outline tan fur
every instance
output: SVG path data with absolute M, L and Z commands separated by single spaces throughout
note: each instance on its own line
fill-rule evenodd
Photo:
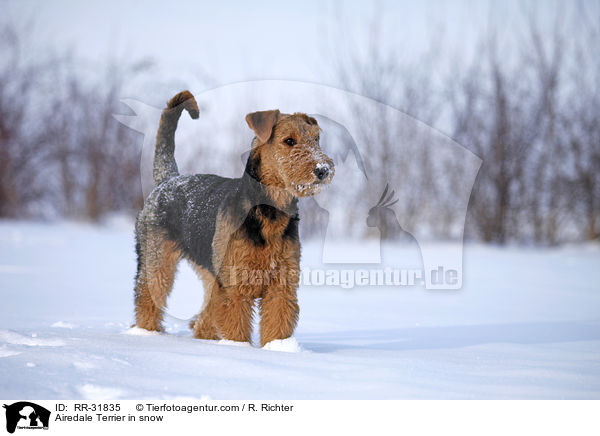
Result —
M 213 274 L 193 262 L 190 262 L 203 283 L 204 291 L 204 297 L 203 306 L 200 312 L 190 323 L 190 327 L 194 332 L 194 336 L 198 338 L 209 339 L 220 339 L 214 324 L 214 300 L 212 296 L 218 284 Z
M 209 300 L 195 322 L 194 331 L 196 338 L 213 339 L 216 331 L 220 337 L 240 341 L 250 341 L 251 323 L 255 299 L 263 298 L 260 305 L 261 321 L 261 346 L 275 339 L 283 339 L 291 335 L 297 323 L 299 310 L 296 296 L 299 274 L 300 247 L 297 242 L 282 239 L 280 235 L 288 222 L 287 218 L 271 221 L 261 218 L 266 244 L 262 247 L 256 247 L 238 230 L 234 230 L 229 218 L 221 217 L 213 243 L 213 265 L 219 265 L 219 277 L 223 286 L 218 285 L 216 278 L 204 269 L 198 268 L 205 284 L 205 289 L 210 288 L 211 292 L 204 294 Z M 264 273 L 262 282 L 258 284 L 248 281 L 252 272 Z
M 136 326 L 153 331 L 162 331 L 161 324 L 167 297 L 172 288 L 177 267 L 181 254 L 177 248 L 175 243 L 166 239 L 163 231 L 156 230 L 147 241 L 143 250 L 143 268 L 137 279 L 136 288 Z

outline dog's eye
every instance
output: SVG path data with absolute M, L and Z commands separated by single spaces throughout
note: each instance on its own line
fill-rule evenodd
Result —
M 286 139 L 284 140 L 286 141 L 284 141 L 287 145 L 292 146 L 296 145 L 296 141 L 292 138 L 291 137 Z
M 319 142 L 320 140 L 320 135 L 317 135 L 315 139 L 316 142 Z

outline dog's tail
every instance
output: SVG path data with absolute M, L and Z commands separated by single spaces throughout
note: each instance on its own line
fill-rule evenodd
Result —
M 176 128 L 183 109 L 187 110 L 191 117 L 196 120 L 199 116 L 199 111 L 197 103 L 193 95 L 189 91 L 185 90 L 175 95 L 167 104 L 167 106 L 162 112 L 156 139 L 156 145 L 154 158 L 153 177 L 156 186 L 173 177 L 179 175 L 178 169 L 174 155 L 175 144 L 174 139 Z

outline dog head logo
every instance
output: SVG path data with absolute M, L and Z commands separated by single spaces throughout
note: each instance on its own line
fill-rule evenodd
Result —
M 17 402 L 10 405 L 2 405 L 6 410 L 6 428 L 9 433 L 14 433 L 17 428 L 22 429 L 48 429 L 50 414 L 51 412 L 45 408 L 34 403 L 22 401 L 23 402 Z

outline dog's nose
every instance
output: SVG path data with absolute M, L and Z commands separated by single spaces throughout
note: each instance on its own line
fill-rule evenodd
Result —
M 314 171 L 314 173 L 319 181 L 321 181 L 326 178 L 329 174 L 330 169 L 329 165 L 317 165 L 317 166 Z

